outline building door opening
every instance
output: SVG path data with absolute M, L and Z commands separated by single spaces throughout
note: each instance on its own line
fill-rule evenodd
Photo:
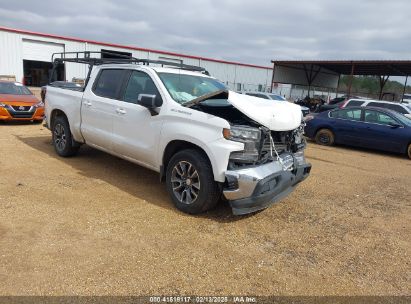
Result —
M 39 61 L 29 60 L 23 60 L 24 85 L 28 86 L 39 87 L 43 86 L 47 84 L 54 65 L 50 62 Z M 55 72 L 54 80 L 65 81 L 65 68 L 64 64 L 60 64 L 56 69 L 56 74 Z

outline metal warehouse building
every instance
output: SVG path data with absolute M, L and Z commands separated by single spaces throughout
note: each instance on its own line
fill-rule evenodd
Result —
M 270 89 L 273 68 L 195 56 L 142 48 L 74 38 L 0 27 L 0 75 L 10 75 L 29 86 L 37 87 L 46 84 L 52 67 L 51 60 L 52 53 L 62 52 L 93 51 L 104 51 L 117 52 L 122 55 L 130 55 L 137 58 L 157 60 L 170 60 L 175 62 L 204 67 L 214 77 L 225 83 L 233 90 L 246 90 L 265 91 Z M 87 67 L 83 65 L 72 63 L 67 63 L 59 69 L 58 79 L 70 81 L 74 78 L 85 79 Z

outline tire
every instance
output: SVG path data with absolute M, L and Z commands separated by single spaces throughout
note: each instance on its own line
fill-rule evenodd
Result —
M 73 139 L 72 136 L 67 118 L 62 116 L 57 116 L 53 122 L 52 135 L 52 139 L 55 150 L 58 155 L 63 157 L 67 157 L 75 155 L 78 152 L 79 146 Z
M 407 155 L 410 160 L 411 158 L 411 142 L 408 146 L 407 151 Z
M 332 131 L 328 129 L 321 129 L 316 133 L 315 138 L 315 142 L 318 144 L 326 146 L 331 146 L 334 144 L 335 138 L 335 137 Z
M 206 156 L 198 150 L 192 149 L 187 149 L 176 153 L 169 162 L 166 173 L 166 182 L 167 190 L 174 204 L 181 211 L 190 214 L 198 214 L 210 210 L 215 207 L 221 197 L 222 189 L 219 183 L 215 182 L 210 162 Z

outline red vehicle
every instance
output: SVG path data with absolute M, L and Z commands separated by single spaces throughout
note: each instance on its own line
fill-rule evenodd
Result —
M 35 123 L 42 123 L 44 116 L 44 103 L 38 100 L 29 89 L 20 83 L 4 81 L 0 81 L 0 121 L 32 121 Z

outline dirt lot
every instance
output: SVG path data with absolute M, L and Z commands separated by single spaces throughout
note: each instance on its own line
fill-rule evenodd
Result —
M 264 211 L 250 216 L 234 217 L 227 206 L 221 205 L 215 210 L 201 216 L 191 216 L 180 213 L 172 205 L 167 196 L 164 184 L 160 184 L 158 174 L 84 146 L 76 158 L 63 159 L 56 156 L 50 143 L 50 132 L 40 125 L 0 125 L 0 295 L 82 295 L 103 294 L 130 295 L 168 294 L 235 295 L 410 295 L 410 268 L 411 161 L 401 156 L 342 148 L 326 148 L 310 143 L 306 154 L 313 165 L 312 175 L 288 198 Z

